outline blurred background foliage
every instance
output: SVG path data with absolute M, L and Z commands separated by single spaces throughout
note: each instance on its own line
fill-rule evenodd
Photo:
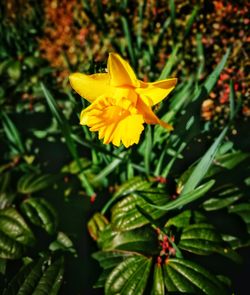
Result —
M 214 217 L 218 226 L 220 218 L 224 218 L 233 230 L 232 237 L 239 229 L 241 240 L 233 240 L 235 250 L 240 245 L 249 243 L 242 220 L 236 218 L 231 221 L 227 214 L 234 210 L 229 206 L 238 201 L 245 208 L 238 212 L 249 212 L 249 201 L 245 195 L 249 181 L 249 160 L 246 154 L 249 150 L 249 122 L 250 112 L 249 83 L 249 2 L 245 1 L 168 0 L 106 1 L 65 0 L 57 1 L 8 0 L 0 3 L 1 22 L 0 27 L 0 113 L 1 117 L 0 142 L 1 161 L 0 165 L 0 227 L 0 274 L 0 285 L 4 287 L 6 294 L 16 294 L 18 289 L 23 288 L 30 294 L 41 289 L 46 281 L 47 294 L 56 294 L 62 283 L 61 294 L 99 294 L 100 290 L 94 291 L 92 287 L 101 271 L 97 264 L 90 256 L 97 248 L 88 235 L 86 224 L 95 211 L 100 211 L 117 189 L 119 185 L 138 176 L 158 178 L 160 185 L 167 177 L 172 185 L 166 191 L 171 195 L 185 170 L 205 152 L 232 118 L 224 145 L 224 153 L 230 158 L 236 153 L 232 167 L 239 165 L 234 182 L 227 173 L 225 184 L 227 188 L 225 208 L 216 207 L 216 198 L 210 202 L 198 204 L 198 208 L 216 208 Z M 113 51 L 119 53 L 130 62 L 139 78 L 145 81 L 152 81 L 167 77 L 178 77 L 178 84 L 172 96 L 157 109 L 158 114 L 175 125 L 175 131 L 171 137 L 158 128 L 147 128 L 139 146 L 128 150 L 103 145 L 85 128 L 79 126 L 78 117 L 82 107 L 87 103 L 72 92 L 68 83 L 68 75 L 72 72 L 96 73 L 105 71 L 108 53 Z M 242 277 L 246 277 L 249 260 L 242 266 L 232 266 L 233 288 L 242 294 Z M 103 225 L 118 222 L 112 214 L 120 207 L 118 203 L 111 213 L 104 217 L 105 210 L 94 218 Z M 33 267 L 39 274 L 32 282 L 32 290 L 27 291 L 23 280 Z M 151 189 L 152 182 L 135 178 Z M 219 186 L 214 188 L 216 196 L 223 194 Z M 108 244 L 98 240 L 99 247 L 103 250 Z M 249 222 L 245 213 L 241 216 L 249 228 Z M 17 280 L 8 285 L 19 269 Z M 100 229 L 94 226 L 95 232 L 94 239 Z M 225 60 L 227 48 L 232 49 Z M 8 229 L 17 228 L 13 235 Z M 221 61 L 221 68 L 213 72 Z M 240 253 L 246 258 L 246 249 Z

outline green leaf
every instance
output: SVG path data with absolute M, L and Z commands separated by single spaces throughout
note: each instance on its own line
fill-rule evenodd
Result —
M 174 227 L 180 228 L 188 226 L 190 223 L 190 221 L 192 214 L 191 210 L 185 210 L 185 211 L 181 213 L 176 216 L 173 217 L 168 220 L 164 227 L 165 227 L 176 226 Z
M 0 173 L 0 210 L 9 207 L 12 203 L 16 196 L 17 195 L 13 192 L 9 191 L 10 187 L 10 173 L 8 172 L 4 173 Z
M 215 68 L 213 72 L 209 75 L 204 84 L 204 88 L 206 89 L 206 93 L 208 94 L 211 92 L 215 85 L 219 77 L 221 72 L 225 66 L 226 63 L 229 56 L 231 50 L 229 49 L 228 48 L 225 54 L 222 58 L 220 62 Z
M 181 194 L 177 199 L 171 201 L 166 204 L 161 206 L 150 204 L 149 205 L 154 208 L 161 210 L 168 211 L 173 210 L 188 204 L 202 197 L 206 193 L 207 193 L 214 184 L 216 182 L 213 180 L 211 180 L 200 186 L 194 190 L 185 194 Z M 150 200 L 144 196 L 143 197 L 144 199 L 151 203 L 151 200 Z
M 157 253 L 158 245 L 157 235 L 155 231 L 150 227 L 144 227 L 132 230 L 126 231 L 114 231 L 110 226 L 105 228 L 105 230 L 101 232 L 99 237 L 98 244 L 102 249 L 109 250 L 115 249 L 136 252 L 146 254 L 151 254 L 155 252 Z
M 208 171 L 206 175 L 206 178 L 212 177 L 218 173 L 219 173 L 225 169 L 230 170 L 234 168 L 239 164 L 245 160 L 250 156 L 248 153 L 246 153 L 239 151 L 235 151 L 237 152 L 233 152 L 221 155 L 216 156 L 213 162 L 213 164 Z
M 243 191 L 238 187 L 230 184 L 229 186 L 225 187 L 224 186 L 218 191 L 214 190 L 216 191 L 213 192 L 214 198 L 210 198 L 203 203 L 203 208 L 207 211 L 219 210 L 228 206 L 234 203 L 243 197 L 244 195 Z
M 201 181 L 206 174 L 211 165 L 213 160 L 220 145 L 229 127 L 225 127 L 227 128 L 224 128 L 220 135 L 218 137 L 205 154 L 198 163 L 192 172 L 188 179 L 184 185 L 184 187 L 181 193 L 181 196 L 190 192 L 194 190 L 196 187 Z
M 180 238 L 180 243 L 179 241 L 178 247 L 187 251 L 200 255 L 207 255 L 211 254 L 216 251 L 217 247 L 221 247 L 222 241 L 222 240 L 219 234 L 217 233 L 212 225 L 202 223 L 204 224 L 195 224 L 184 228 Z
M 166 287 L 168 291 L 176 291 L 197 294 L 202 293 L 210 295 L 219 294 L 227 294 L 225 287 L 221 283 L 218 279 L 203 267 L 193 262 L 187 260 L 175 258 L 171 258 L 166 262 L 164 270 L 164 275 Z
M 248 233 L 250 234 L 250 203 L 242 203 L 240 204 L 232 205 L 230 206 L 228 211 L 229 213 L 233 213 L 239 215 L 241 218 L 245 223 L 246 224 Z
M 150 175 L 150 166 L 152 154 L 152 132 L 150 124 L 149 126 L 148 124 L 145 139 L 145 144 L 144 159 L 144 163 L 145 167 L 146 175 Z
M 43 83 L 41 83 L 41 87 L 47 102 L 52 114 L 56 119 L 60 126 L 66 142 L 66 144 L 71 154 L 74 159 L 78 164 L 80 170 L 82 171 L 82 167 L 81 164 L 77 150 L 73 138 L 73 133 L 69 124 L 67 120 L 63 114 L 58 107 L 54 98 L 46 87 Z M 85 176 L 83 172 L 81 172 L 80 176 L 81 178 L 81 182 L 84 188 L 86 189 L 88 196 L 92 196 L 95 194 L 93 189 L 92 187 Z
M 7 72 L 10 78 L 16 81 L 17 80 L 21 77 L 21 63 L 19 61 L 15 61 L 13 60 L 12 62 L 8 64 Z
M 46 294 L 54 295 L 58 294 L 60 288 L 62 283 L 64 270 L 64 261 L 63 257 L 61 257 L 58 259 L 50 265 L 48 267 L 43 273 L 43 275 L 40 279 L 35 289 L 32 294 L 35 295 L 48 295 Z
M 94 240 L 98 240 L 100 234 L 106 227 L 109 223 L 106 217 L 102 214 L 98 212 L 96 213 L 95 213 L 89 221 L 87 225 L 88 229 L 88 231 L 91 236 Z
M 103 207 L 102 212 L 104 214 L 110 206 L 112 204 L 118 199 L 122 197 L 130 194 L 139 190 L 145 190 L 151 187 L 152 183 L 147 180 L 144 178 L 137 176 L 125 182 L 121 185 L 119 187 L 111 199 L 107 202 L 105 206 Z
M 35 238 L 32 232 L 23 219 L 19 213 L 13 208 L 8 208 L 0 211 L 0 258 L 9 259 L 16 259 L 21 258 L 26 249 L 26 245 L 27 247 L 33 246 L 35 242 Z
M 179 50 L 181 46 L 180 44 L 177 44 L 174 48 L 172 52 L 170 57 L 168 59 L 160 75 L 158 80 L 163 80 L 167 78 L 170 74 L 173 67 L 177 61 L 177 55 Z
M 112 226 L 117 230 L 128 230 L 140 227 L 144 225 L 149 223 L 149 221 L 138 209 L 138 207 L 142 208 L 143 210 L 153 218 L 156 219 L 164 215 L 164 212 L 158 210 L 152 207 L 147 201 L 148 200 L 153 203 L 157 204 L 160 206 L 166 203 L 169 198 L 166 192 L 158 189 L 148 189 L 147 191 L 143 191 L 131 194 L 127 196 L 120 201 L 114 206 L 112 207 L 111 212 L 111 218 Z
M 2 295 L 17 295 L 15 294 L 24 295 L 30 294 L 37 295 L 45 295 L 49 294 L 53 295 L 57 295 L 62 282 L 64 267 L 64 260 L 62 256 L 55 261 L 51 261 L 51 258 L 40 258 L 37 262 L 32 262 L 22 267 L 16 275 L 10 282 Z
M 21 138 L 20 134 L 18 130 L 12 121 L 6 113 L 2 112 L 1 111 L 2 117 L 2 121 L 4 130 L 6 135 L 8 139 L 10 144 L 12 145 L 14 153 L 17 154 L 23 154 L 25 153 L 25 149 L 23 144 Z
M 189 35 L 189 34 L 193 24 L 199 11 L 199 6 L 194 6 L 193 10 L 185 25 L 184 39 L 185 38 Z
M 98 182 L 107 176 L 112 172 L 124 161 L 124 157 L 126 153 L 124 152 L 120 154 L 121 158 L 117 158 L 115 159 L 108 165 L 97 175 L 94 177 L 92 181 L 93 183 Z
M 56 182 L 60 176 L 48 174 L 37 174 L 31 173 L 33 174 L 24 174 L 19 180 L 17 184 L 17 190 L 19 193 L 26 194 L 30 194 L 46 188 L 50 186 Z
M 165 293 L 165 289 L 163 277 L 163 273 L 161 265 L 160 265 L 156 263 L 154 269 L 153 285 L 151 291 L 151 295 L 164 295 Z
M 104 269 L 101 275 L 98 279 L 93 288 L 97 288 L 104 287 L 107 279 L 113 268 L 129 257 L 136 255 L 132 252 L 121 251 L 115 250 L 111 250 L 113 251 L 103 251 L 97 252 L 92 255 L 92 257 L 98 261 L 101 267 Z
M 138 255 L 134 255 L 133 257 L 128 258 L 117 266 L 115 268 L 111 273 L 108 278 L 105 284 L 105 294 L 125 294 L 138 295 L 143 294 L 145 289 L 151 265 L 152 260 L 146 257 Z
M 49 249 L 52 251 L 62 250 L 63 251 L 70 252 L 76 256 L 77 256 L 76 251 L 76 250 L 74 247 L 73 243 L 69 237 L 63 232 L 58 232 L 57 236 L 55 241 L 54 241 L 49 245 Z
M 49 202 L 42 198 L 29 198 L 22 202 L 21 207 L 22 212 L 27 216 L 32 223 L 43 228 L 44 230 L 50 234 L 54 234 L 56 230 L 58 222 L 57 212 L 55 210 L 51 205 Z
M 224 245 L 222 238 L 220 234 L 216 232 L 215 228 L 211 225 L 206 223 L 197 224 L 191 225 L 185 228 L 184 229 L 181 235 L 179 244 L 178 245 L 179 248 L 198 255 L 209 255 L 213 253 L 217 253 L 222 255 L 232 260 L 237 263 L 241 263 L 241 257 L 233 250 L 228 247 L 228 245 Z

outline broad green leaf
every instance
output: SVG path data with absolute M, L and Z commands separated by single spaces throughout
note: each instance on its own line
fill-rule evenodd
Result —
M 204 223 L 194 224 L 184 228 L 180 238 L 180 241 L 178 245 L 179 248 L 198 255 L 209 255 L 213 253 L 217 253 L 222 255 L 232 260 L 237 263 L 241 262 L 240 256 L 234 251 L 227 246 L 223 241 L 221 236 L 215 229 L 212 225 Z
M 150 200 L 144 196 L 143 197 L 148 201 L 150 206 L 157 209 L 167 211 L 173 210 L 188 204 L 202 197 L 206 193 L 207 193 L 214 184 L 216 182 L 213 180 L 211 180 L 206 183 L 200 186 L 194 190 L 185 194 L 181 194 L 177 199 L 171 201 L 164 205 L 160 206 L 151 204 L 151 200 Z
M 98 261 L 101 267 L 105 269 L 110 268 L 112 268 L 123 261 L 127 259 L 127 258 L 135 255 L 134 253 L 125 251 L 118 250 L 114 250 L 108 251 L 104 250 L 106 251 L 100 251 L 93 254 L 92 253 L 92 257 Z
M 50 265 L 48 267 L 43 273 L 43 274 L 38 283 L 35 289 L 32 294 L 37 295 L 48 295 L 46 294 L 54 295 L 58 294 L 60 288 L 63 280 L 64 268 L 64 261 L 63 257 L 61 257 L 58 259 Z
M 148 258 L 144 256 L 136 255 L 135 256 L 128 258 L 117 266 L 115 268 L 111 273 L 108 278 L 105 284 L 105 294 L 123 294 L 138 295 L 143 294 L 146 286 L 147 282 L 152 261 Z
M 156 263 L 154 267 L 154 271 L 153 284 L 151 291 L 151 295 L 164 295 L 165 293 L 165 288 L 164 284 L 163 275 L 162 266 L 160 264 Z
M 47 174 L 37 174 L 31 173 L 33 174 L 24 174 L 19 180 L 17 186 L 17 190 L 19 193 L 26 194 L 30 194 L 38 191 L 44 189 L 53 184 L 58 180 L 59 176 L 55 175 Z
M 62 282 L 64 269 L 64 261 L 63 257 L 61 257 L 54 261 L 49 258 L 40 258 L 37 262 L 32 262 L 22 267 L 20 270 L 10 282 L 5 290 L 3 294 L 6 295 L 25 295 L 29 294 L 38 295 L 45 295 L 49 294 L 53 295 L 57 295 Z
M 103 208 L 102 210 L 102 214 L 104 214 L 107 210 L 115 201 L 123 196 L 125 196 L 137 191 L 144 191 L 151 187 L 152 183 L 146 179 L 141 177 L 137 176 L 125 182 L 121 185 L 119 187 L 112 197 L 106 204 Z
M 210 295 L 219 294 L 228 294 L 225 288 L 219 280 L 206 269 L 198 264 L 185 259 L 171 258 L 166 262 L 164 270 L 164 277 L 166 277 L 165 283 L 168 291 L 175 291 L 198 294 L 202 293 Z
M 43 228 L 44 230 L 50 234 L 54 234 L 56 230 L 58 222 L 57 212 L 55 210 L 50 203 L 46 200 L 42 198 L 29 198 L 22 202 L 21 207 L 22 212 L 27 216 L 32 223 Z
M 121 231 L 113 231 L 109 225 L 104 231 L 100 233 L 100 237 L 98 241 L 98 244 L 102 249 L 109 250 L 115 249 L 128 251 L 137 252 L 145 254 L 152 254 L 153 252 L 157 253 L 158 249 L 158 244 L 157 235 L 155 231 L 150 227 L 144 227 L 132 230 L 125 231 L 119 232 Z
M 13 208 L 8 208 L 0 211 L 0 258 L 9 259 L 16 259 L 20 258 L 25 251 L 27 246 L 33 246 L 35 242 L 35 238 L 32 232 L 20 214 Z
M 138 207 L 142 208 L 143 210 L 153 218 L 156 219 L 164 215 L 164 212 L 158 210 L 152 207 L 144 198 L 146 198 L 151 202 L 160 205 L 164 205 L 169 198 L 166 192 L 158 189 L 148 189 L 147 191 L 141 192 L 136 194 L 134 193 L 127 196 L 120 201 L 115 205 L 111 208 L 111 218 L 112 226 L 117 230 L 128 230 L 140 227 L 144 225 L 149 223 L 149 220 L 144 216 L 143 216 Z
M 63 251 L 70 252 L 76 256 L 77 256 L 76 251 L 76 250 L 74 247 L 73 243 L 69 237 L 63 232 L 58 232 L 57 236 L 55 241 L 54 241 L 49 245 L 49 249 L 52 251 L 62 250 Z
M 229 213 L 233 213 L 239 215 L 241 218 L 245 223 L 246 224 L 248 233 L 250 233 L 250 203 L 242 203 L 240 204 L 232 205 L 230 206 L 228 211 Z
M 117 250 L 114 250 L 110 251 L 103 251 L 97 252 L 92 255 L 99 263 L 102 268 L 104 269 L 102 273 L 93 287 L 96 288 L 104 287 L 107 279 L 109 275 L 114 268 L 116 266 L 129 257 L 136 255 L 134 254 L 136 253 Z
M 217 233 L 212 225 L 202 223 L 204 224 L 195 224 L 184 228 L 180 238 L 180 241 L 178 245 L 179 248 L 192 252 L 199 255 L 208 255 L 214 252 L 216 252 L 216 249 L 222 245 L 222 240 L 219 234 Z
M 185 211 L 181 213 L 176 216 L 173 217 L 168 220 L 164 227 L 167 227 L 174 226 L 178 228 L 185 227 L 189 225 L 192 214 L 191 210 L 185 210 Z
M 88 231 L 91 236 L 94 240 L 98 240 L 100 232 L 104 230 L 105 228 L 109 223 L 106 217 L 102 214 L 98 212 L 96 213 L 95 213 L 89 221 L 87 225 L 88 229 Z
M 185 210 L 185 211 L 169 219 L 164 226 L 168 228 L 169 227 L 174 226 L 178 228 L 182 228 L 186 227 L 190 225 L 191 221 L 195 223 L 203 223 L 207 221 L 207 219 L 203 214 L 198 211 Z

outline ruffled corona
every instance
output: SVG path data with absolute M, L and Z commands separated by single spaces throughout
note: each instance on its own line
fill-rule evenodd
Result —
M 139 142 L 140 135 L 144 128 L 143 123 L 154 124 L 158 124 L 170 130 L 173 128 L 170 125 L 160 120 L 153 112 L 151 108 L 153 105 L 158 103 L 166 97 L 172 90 L 175 86 L 177 80 L 174 78 L 152 83 L 145 83 L 137 79 L 130 65 L 117 54 L 111 53 L 108 60 L 108 74 L 102 74 L 86 75 L 78 73 L 73 74 L 69 77 L 72 88 L 91 103 L 90 106 L 83 110 L 80 117 L 80 124 L 89 126 L 91 131 L 99 133 L 99 139 L 103 139 L 103 143 L 107 144 L 111 142 L 118 147 L 122 142 L 125 147 L 128 147 Z

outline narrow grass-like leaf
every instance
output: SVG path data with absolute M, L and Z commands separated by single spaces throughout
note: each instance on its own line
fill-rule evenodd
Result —
M 94 177 L 93 182 L 97 182 L 101 180 L 114 171 L 121 163 L 124 159 L 123 157 L 124 157 L 126 153 L 125 152 L 120 155 L 121 158 L 115 159 L 107 166 L 97 175 Z
M 150 175 L 150 165 L 152 154 L 152 134 L 151 127 L 150 125 L 146 126 L 148 127 L 146 133 L 145 145 L 144 158 L 145 170 L 147 175 Z
M 170 57 L 168 59 L 159 77 L 159 80 L 161 80 L 165 79 L 169 76 L 174 65 L 177 61 L 177 54 L 181 46 L 179 45 L 181 44 L 177 44 L 174 48 L 172 52 Z
M 184 195 L 193 191 L 201 181 L 207 172 L 210 167 L 218 149 L 229 127 L 225 127 L 221 133 L 202 158 L 192 172 L 185 184 L 180 197 Z
M 167 204 L 161 206 L 153 205 L 151 200 L 149 198 L 142 195 L 143 198 L 150 203 L 149 205 L 157 209 L 167 211 L 173 210 L 188 204 L 202 197 L 206 192 L 210 190 L 210 188 L 214 185 L 215 181 L 213 180 L 211 180 L 200 186 L 194 190 L 190 192 L 183 194 L 182 194 L 176 199 L 167 203 Z
M 185 25 L 184 38 L 185 38 L 189 35 L 191 28 L 193 24 L 196 19 L 196 17 L 199 11 L 199 6 L 196 5 L 193 9 L 193 10 Z
M 14 149 L 14 151 L 20 154 L 24 154 L 25 153 L 25 149 L 23 144 L 21 138 L 20 134 L 18 130 L 10 118 L 9 118 L 7 114 L 3 112 L 1 112 L 2 118 L 3 127 L 6 135 L 9 141 L 12 145 Z
M 80 164 L 78 153 L 74 142 L 72 138 L 73 133 L 66 119 L 62 113 L 59 109 L 54 98 L 43 83 L 41 83 L 41 87 L 44 94 L 49 107 L 52 113 L 57 120 L 61 128 L 63 135 L 64 135 L 67 146 L 71 154 L 77 163 L 78 163 L 80 170 L 82 170 L 81 163 Z M 85 176 L 83 172 L 80 175 L 82 184 L 86 190 L 87 194 L 90 196 L 94 195 L 94 191 L 92 187 Z
M 122 24 L 125 37 L 127 42 L 128 50 L 130 57 L 133 68 L 136 68 L 136 61 L 135 56 L 133 43 L 132 42 L 131 33 L 128 22 L 127 18 L 124 16 L 122 16 L 121 19 Z

